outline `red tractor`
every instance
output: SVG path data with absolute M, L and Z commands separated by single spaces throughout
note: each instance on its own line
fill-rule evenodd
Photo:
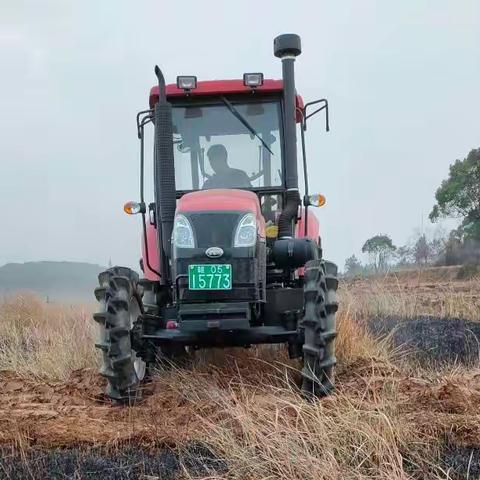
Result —
M 100 327 L 100 339 L 96 346 L 104 353 L 101 373 L 108 381 L 107 394 L 114 399 L 128 402 L 135 398 L 149 365 L 159 358 L 178 359 L 195 349 L 233 346 L 248 347 L 254 344 L 287 344 L 290 357 L 303 359 L 302 390 L 308 396 L 324 396 L 332 390 L 335 359 L 337 267 L 322 257 L 318 220 L 308 207 L 324 205 L 324 196 L 309 194 L 304 134 L 307 119 L 319 111 L 325 110 L 328 131 L 328 102 L 324 99 L 305 104 L 295 90 L 294 63 L 301 50 L 300 36 L 285 33 L 274 40 L 274 54 L 282 60 L 282 80 L 264 79 L 262 73 L 245 73 L 242 80 L 206 81 L 198 82 L 195 76 L 179 76 L 175 85 L 167 85 L 159 68 L 154 68 L 159 84 L 150 90 L 150 109 L 137 114 L 137 129 L 140 142 L 140 201 L 126 203 L 126 213 L 142 215 L 143 227 L 141 268 L 144 278 L 129 268 L 113 267 L 99 275 L 100 286 L 94 291 L 101 308 L 93 317 Z M 147 205 L 144 198 L 144 128 L 149 123 L 154 124 L 154 184 L 155 202 Z M 305 195 L 300 198 L 297 168 L 297 123 L 301 134 Z

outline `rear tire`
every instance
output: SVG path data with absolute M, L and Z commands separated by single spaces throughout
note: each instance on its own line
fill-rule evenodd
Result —
M 131 337 L 131 331 L 143 308 L 138 285 L 139 277 L 133 270 L 123 267 L 114 267 L 98 275 L 100 286 L 95 289 L 95 294 L 100 306 L 99 311 L 93 315 L 95 321 L 99 324 L 100 338 L 96 345 L 102 352 L 102 366 L 99 373 L 107 379 L 106 394 L 111 398 L 122 403 L 135 401 L 139 395 L 138 388 L 146 373 L 146 364 L 132 348 Z
M 335 352 L 336 322 L 336 312 L 338 308 L 336 297 L 336 292 L 338 285 L 336 265 L 331 262 L 320 260 L 308 261 L 305 267 L 304 286 L 304 303 L 305 313 L 300 325 L 304 332 L 302 382 L 302 392 L 309 397 L 322 397 L 328 395 L 333 389 L 334 367 L 336 363 Z

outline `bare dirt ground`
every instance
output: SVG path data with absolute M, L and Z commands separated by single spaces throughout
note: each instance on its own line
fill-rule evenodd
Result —
M 80 370 L 73 373 L 68 382 L 49 383 L 21 378 L 10 372 L 2 372 L 0 378 L 0 442 L 4 445 L 22 444 L 43 447 L 63 447 L 82 444 L 93 446 L 133 442 L 145 446 L 168 446 L 195 440 L 203 424 L 202 417 L 215 414 L 215 405 L 200 401 L 195 404 L 174 386 L 169 385 L 165 378 L 155 378 L 145 387 L 142 400 L 134 407 L 119 406 L 106 399 L 103 393 L 104 385 L 96 371 Z M 340 371 L 337 377 L 337 395 L 344 396 L 352 402 L 366 402 L 384 394 L 386 388 L 395 389 L 395 405 L 400 413 L 407 414 L 427 428 L 433 427 L 429 420 L 434 417 L 437 426 L 440 417 L 451 427 L 450 420 L 466 420 L 480 411 L 480 370 L 475 369 L 456 374 L 454 370 L 447 377 L 435 378 L 411 377 L 393 366 L 379 361 L 359 360 L 349 366 L 348 371 Z M 251 380 L 262 382 L 261 376 L 274 378 L 279 372 L 254 358 L 232 356 L 222 369 L 205 367 L 201 376 L 224 376 L 225 390 L 229 395 L 235 393 L 228 379 L 235 367 L 238 376 L 247 386 Z M 480 442 L 480 423 L 470 425 L 468 438 Z M 261 366 L 262 375 L 252 375 L 250 362 Z M 335 396 L 322 401 L 326 407 L 336 401 Z M 167 374 L 167 378 L 177 374 Z
M 0 442 L 5 446 L 14 446 L 22 452 L 40 452 L 45 466 L 45 450 L 60 449 L 53 458 L 62 478 L 65 473 L 65 456 L 77 455 L 76 466 L 83 465 L 84 471 L 102 471 L 106 478 L 139 478 L 139 472 L 144 471 L 157 475 L 163 471 L 161 478 L 183 472 L 185 468 L 203 478 L 214 472 L 218 474 L 227 469 L 228 459 L 216 448 L 206 450 L 207 454 L 193 456 L 190 445 L 208 445 L 210 422 L 206 418 L 225 423 L 229 429 L 235 426 L 230 413 L 218 409 L 218 405 L 202 392 L 197 398 L 190 397 L 188 392 L 169 384 L 170 378 L 156 378 L 146 387 L 143 400 L 133 408 L 112 405 L 103 395 L 103 383 L 94 370 L 83 370 L 72 373 L 68 386 L 62 382 L 43 382 L 24 379 L 5 371 L 0 378 Z M 414 376 L 378 359 L 359 359 L 346 370 L 340 368 L 335 395 L 322 401 L 323 413 L 334 417 L 348 411 L 363 415 L 389 414 L 400 425 L 391 429 L 413 426 L 420 456 L 431 448 L 441 446 L 437 454 L 433 454 L 439 468 L 451 472 L 449 478 L 463 478 L 467 471 L 476 479 L 480 473 L 480 370 L 451 371 L 435 376 L 418 373 Z M 273 402 L 271 388 L 253 387 L 264 381 L 278 382 L 278 371 L 256 359 L 232 357 L 222 368 L 205 368 L 201 375 L 207 377 L 216 376 L 215 386 L 234 403 L 243 388 L 249 388 L 248 397 L 252 403 Z M 435 468 L 426 464 L 418 468 L 417 460 L 405 449 L 401 463 L 406 472 L 411 470 L 412 478 L 436 478 Z M 8 474 L 9 468 L 25 465 L 25 456 L 18 457 L 15 463 L 6 453 L 0 462 L 6 478 L 16 478 Z M 136 465 L 130 476 L 119 476 L 120 465 L 108 461 L 109 456 L 117 462 L 122 461 L 131 468 Z M 110 453 L 95 453 L 79 454 L 77 448 L 105 446 Z M 252 362 L 260 367 L 261 374 L 251 375 Z M 111 477 L 106 474 L 105 469 L 116 473 Z M 232 380 L 237 383 L 240 377 L 243 384 L 232 385 Z M 135 458 L 141 452 L 145 452 L 143 458 Z M 287 393 L 286 404 L 291 399 Z
M 145 387 L 142 399 L 133 407 L 113 405 L 103 394 L 103 383 L 87 353 L 71 365 L 84 366 L 50 374 L 21 366 L 0 370 L 0 478 L 195 478 L 384 479 L 480 479 L 480 363 L 478 359 L 480 331 L 478 300 L 480 292 L 478 280 L 466 281 L 408 278 L 402 279 L 360 280 L 344 286 L 341 295 L 344 304 L 339 316 L 337 387 L 334 395 L 313 404 L 301 399 L 295 386 L 298 364 L 288 360 L 283 350 L 259 349 L 219 352 L 185 369 L 168 369 L 157 372 Z M 368 324 L 377 336 L 390 332 L 390 339 L 375 340 L 365 329 Z M 45 351 L 39 358 L 49 366 Z

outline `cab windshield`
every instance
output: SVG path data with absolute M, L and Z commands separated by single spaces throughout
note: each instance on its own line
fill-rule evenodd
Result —
M 194 190 L 214 188 L 253 188 L 253 189 L 282 186 L 282 157 L 280 125 L 280 105 L 278 101 L 270 101 L 251 103 L 237 103 L 222 99 L 221 103 L 206 105 L 173 106 L 173 134 L 176 180 L 177 190 Z

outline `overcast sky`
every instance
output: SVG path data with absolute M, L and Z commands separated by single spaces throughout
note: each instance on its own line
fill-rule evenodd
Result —
M 34 0 L 0 0 L 0 263 L 36 260 L 68 260 L 137 265 L 140 249 L 140 219 L 123 214 L 123 202 L 138 198 L 138 151 L 134 115 L 147 106 L 149 87 L 154 84 L 153 66 L 158 62 L 170 82 L 179 74 L 195 74 L 200 79 L 240 78 L 245 71 L 263 71 L 266 77 L 280 78 L 282 67 L 271 51 L 274 36 L 292 31 L 302 37 L 303 53 L 296 63 L 297 89 L 306 101 L 327 96 L 331 105 L 331 133 L 323 133 L 323 119 L 312 120 L 307 135 L 312 190 L 326 194 L 328 204 L 317 212 L 320 219 L 326 256 L 343 266 L 346 256 L 359 252 L 365 239 L 378 232 L 390 234 L 397 246 L 406 242 L 432 208 L 435 190 L 447 174 L 449 164 L 480 145 L 480 2 L 476 0 L 399 0 L 301 1 L 245 0 L 241 2 L 218 1 Z

